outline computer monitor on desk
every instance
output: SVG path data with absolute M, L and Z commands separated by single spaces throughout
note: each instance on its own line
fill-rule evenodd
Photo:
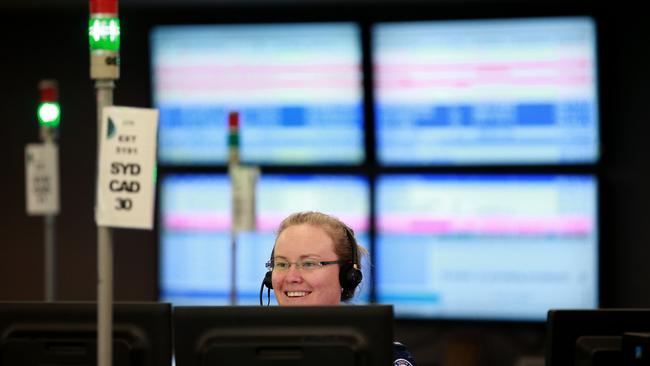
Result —
M 546 366 L 633 366 L 650 365 L 650 309 L 600 309 L 596 310 L 549 310 L 547 321 L 547 345 Z
M 97 304 L 89 302 L 0 302 L 0 366 L 24 366 L 95 365 L 97 361 Z M 113 364 L 117 366 L 169 366 L 171 362 L 171 305 L 164 303 L 116 303 L 113 307 Z
M 346 306 L 274 307 L 240 306 L 200 307 L 174 307 L 174 333 L 176 366 L 216 366 L 237 364 L 251 366 L 318 366 L 335 365 L 339 366 L 390 365 L 392 360 L 393 313 L 392 306 L 380 305 Z

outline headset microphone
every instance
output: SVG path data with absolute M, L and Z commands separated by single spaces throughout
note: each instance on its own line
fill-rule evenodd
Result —
M 260 288 L 260 305 L 263 306 L 263 293 L 264 287 L 267 287 L 267 307 L 270 303 L 270 291 L 273 287 L 272 282 L 272 271 L 270 270 L 265 274 L 264 279 Z
M 263 286 L 267 287 L 269 289 L 273 289 L 272 280 L 272 271 L 267 271 L 267 272 L 264 277 L 263 284 Z

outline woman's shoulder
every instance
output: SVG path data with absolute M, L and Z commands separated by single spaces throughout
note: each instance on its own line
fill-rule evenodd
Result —
M 400 342 L 393 342 L 393 354 L 394 366 L 416 366 L 415 360 L 405 345 Z

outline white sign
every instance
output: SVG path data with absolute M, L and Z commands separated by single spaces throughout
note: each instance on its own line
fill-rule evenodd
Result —
M 250 167 L 234 165 L 229 168 L 232 187 L 232 228 L 233 232 L 250 231 L 255 230 L 255 192 L 256 182 L 259 175 L 259 169 L 256 167 Z
M 58 214 L 59 210 L 59 179 L 58 156 L 58 147 L 52 143 L 46 143 L 44 144 L 27 144 L 25 151 L 26 177 L 26 207 L 28 215 L 39 215 Z
M 157 138 L 158 111 L 154 109 L 119 107 L 107 107 L 103 109 L 100 145 L 97 196 L 97 205 L 95 217 L 98 226 L 144 229 L 151 229 L 153 225 L 153 215 L 155 195 L 156 144 Z

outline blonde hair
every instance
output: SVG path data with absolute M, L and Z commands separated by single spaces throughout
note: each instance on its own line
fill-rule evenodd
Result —
M 358 244 L 354 235 L 354 231 L 347 225 L 337 218 L 333 216 L 319 212 L 311 211 L 293 213 L 282 221 L 277 231 L 276 242 L 281 233 L 289 227 L 297 225 L 306 224 L 323 228 L 334 243 L 334 251 L 340 261 L 355 264 L 360 271 L 361 267 L 361 258 L 368 254 L 367 250 Z M 354 295 L 355 289 L 344 289 L 341 298 L 344 301 L 350 300 Z

